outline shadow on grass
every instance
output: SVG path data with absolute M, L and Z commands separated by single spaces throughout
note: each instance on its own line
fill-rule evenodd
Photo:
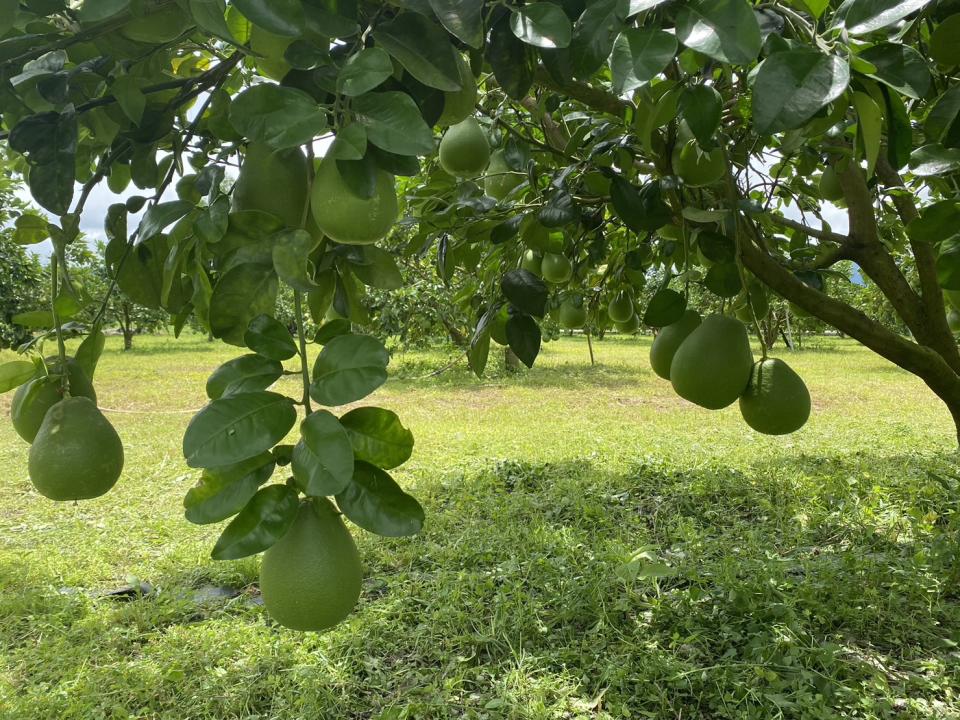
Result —
M 0 637 L 9 666 L 33 665 L 24 692 L 85 678 L 80 702 L 96 708 L 102 683 L 123 705 L 162 715 L 180 697 L 213 696 L 223 717 L 261 715 L 357 718 L 550 717 L 592 709 L 597 717 L 631 716 L 737 718 L 864 716 L 863 706 L 880 716 L 901 711 L 900 698 L 950 703 L 960 687 L 954 668 L 960 613 L 954 581 L 958 504 L 957 457 L 863 454 L 840 457 L 783 456 L 742 471 L 707 464 L 692 471 L 674 471 L 652 457 L 625 473 L 613 473 L 589 461 L 542 465 L 506 460 L 445 476 L 421 495 L 429 523 L 416 538 L 388 539 L 357 532 L 368 575 L 359 612 L 331 633 L 299 635 L 278 629 L 249 602 L 227 602 L 201 617 L 181 591 L 215 579 L 202 569 L 146 579 L 165 592 L 126 604 L 55 593 L 55 582 L 11 565 L 0 567 Z M 145 657 L 179 664 L 180 674 L 155 676 L 141 666 Z M 239 585 L 255 576 L 255 561 L 242 562 Z M 218 676 L 206 671 L 212 661 L 224 671 Z

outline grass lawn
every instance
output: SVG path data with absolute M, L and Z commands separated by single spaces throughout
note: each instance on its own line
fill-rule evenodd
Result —
M 823 718 L 960 718 L 960 469 L 949 415 L 922 383 L 850 341 L 818 339 L 788 358 L 810 385 L 815 412 L 806 429 L 785 438 L 759 437 L 742 422 L 735 406 L 714 414 L 680 401 L 646 364 L 650 339 L 609 339 L 597 344 L 598 366 L 590 367 L 585 342 L 578 338 L 547 344 L 534 371 L 477 381 L 460 365 L 436 377 L 424 377 L 450 360 L 446 352 L 395 354 L 390 380 L 371 401 L 397 411 L 417 437 L 413 458 L 394 476 L 426 506 L 428 524 L 418 537 L 389 540 L 354 529 L 367 571 L 362 603 L 348 621 L 327 634 L 299 634 L 273 625 L 256 602 L 257 558 L 216 563 L 208 555 L 221 526 L 193 527 L 182 518 L 182 496 L 199 476 L 181 461 L 180 438 L 192 411 L 202 406 L 205 377 L 238 350 L 199 339 L 139 338 L 129 354 L 111 337 L 97 377 L 99 400 L 125 441 L 128 462 L 119 485 L 106 497 L 77 504 L 54 504 L 35 494 L 26 474 L 27 449 L 7 423 L 0 424 L 0 713 L 2 720 L 122 718 L 400 719 Z M 133 576 L 153 585 L 149 596 L 125 602 L 103 596 Z M 241 589 L 234 597 L 217 597 L 210 585 Z M 0 412 L 8 413 L 10 394 L 0 397 Z

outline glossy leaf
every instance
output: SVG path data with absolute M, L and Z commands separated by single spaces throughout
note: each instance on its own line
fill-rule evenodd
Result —
M 412 432 L 403 426 L 397 414 L 389 410 L 376 407 L 361 407 L 350 411 L 340 418 L 340 422 L 348 434 L 356 458 L 387 470 L 397 467 L 407 461 L 413 452 L 414 440 Z
M 911 154 L 909 164 L 911 172 L 920 177 L 925 177 L 942 175 L 960 170 L 960 148 L 946 148 L 937 144 L 928 144 L 917 149 Z
M 515 307 L 528 314 L 543 317 L 545 313 L 549 291 L 543 280 L 527 270 L 520 268 L 506 273 L 501 280 L 501 288 L 504 295 Z
M 317 247 L 318 241 L 307 231 L 300 229 L 289 229 L 273 236 L 272 258 L 274 269 L 280 279 L 293 288 L 302 292 L 308 292 L 316 288 L 313 276 L 315 269 L 309 258 L 310 253 Z
M 5 393 L 29 381 L 36 375 L 37 369 L 35 365 L 31 362 L 19 360 L 15 360 L 0 364 L 0 393 Z
M 149 240 L 177 221 L 193 209 L 193 204 L 180 200 L 156 204 L 150 207 L 145 213 L 138 230 L 138 237 L 140 242 Z
M 370 245 L 362 247 L 363 257 L 362 262 L 351 263 L 351 269 L 358 279 L 367 286 L 387 290 L 395 290 L 402 287 L 404 283 L 403 277 L 392 254 L 374 245 Z
M 289 328 L 268 314 L 261 314 L 251 320 L 244 336 L 244 344 L 259 355 L 275 361 L 282 361 L 294 357 L 297 353 L 297 347 Z
M 483 44 L 483 5 L 475 0 L 429 0 L 429 4 L 440 21 L 449 32 L 466 44 L 474 48 L 480 48 Z
M 313 98 L 301 90 L 262 82 L 245 90 L 231 102 L 229 114 L 231 124 L 250 140 L 261 141 L 276 149 L 283 149 L 310 143 L 327 129 L 326 115 Z
M 94 379 L 97 366 L 105 345 L 105 337 L 99 326 L 95 326 L 80 344 L 74 356 L 76 361 L 84 371 L 86 375 L 90 380 Z
M 422 529 L 425 516 L 422 507 L 414 498 L 403 491 L 386 471 L 364 462 L 358 460 L 352 480 L 347 488 L 336 496 L 337 504 L 347 518 L 360 527 L 381 536 L 396 537 L 414 535 Z
M 361 95 L 377 87 L 393 74 L 394 70 L 393 64 L 387 52 L 378 47 L 364 49 L 349 58 L 340 71 L 336 81 L 341 93 L 349 97 Z
M 719 62 L 743 65 L 750 63 L 757 58 L 762 44 L 760 28 L 752 7 L 746 0 L 694 0 L 680 4 L 676 19 L 677 38 L 685 45 Z
M 662 328 L 677 322 L 682 316 L 688 304 L 685 296 L 669 288 L 664 288 L 655 293 L 648 305 L 643 317 L 643 323 L 648 326 Z
M 354 451 L 346 429 L 334 415 L 324 410 L 319 410 L 308 416 L 300 425 L 301 439 L 294 448 L 292 458 L 292 471 L 297 483 L 306 494 L 312 496 L 330 496 L 344 490 L 351 480 L 354 469 Z
M 245 333 L 250 322 L 256 316 L 274 311 L 278 289 L 278 281 L 272 267 L 254 263 L 243 263 L 233 267 L 221 277 L 214 289 L 210 301 L 210 319 L 211 331 L 214 336 L 234 345 L 243 346 Z
M 708 150 L 715 146 L 713 138 L 720 125 L 723 101 L 721 95 L 712 86 L 700 84 L 685 89 L 681 94 L 679 100 L 679 107 L 681 115 L 693 133 L 700 147 Z
M 273 456 L 269 453 L 262 453 L 254 457 L 234 465 L 207 469 L 203 474 L 198 484 L 187 492 L 184 500 L 185 516 L 188 521 L 197 524 L 207 524 L 221 521 L 239 512 L 256 493 L 258 488 L 272 476 L 275 466 Z
M 572 25 L 569 19 L 560 6 L 547 2 L 536 2 L 513 9 L 510 20 L 511 28 L 517 38 L 532 46 L 546 48 L 564 48 L 570 45 L 572 37 Z
M 298 494 L 294 489 L 286 485 L 275 484 L 259 490 L 221 534 L 211 554 L 214 559 L 221 560 L 237 559 L 261 552 L 272 546 L 288 531 L 294 520 L 299 506 Z
M 426 155 L 432 153 L 435 145 L 432 131 L 425 122 L 415 102 L 405 93 L 393 91 L 388 92 L 364 94 L 354 99 L 353 106 L 356 121 L 365 128 L 369 142 L 389 152 L 404 155 Z
M 530 315 L 513 314 L 507 321 L 506 328 L 506 335 L 509 347 L 521 362 L 529 368 L 532 368 L 541 348 L 542 336 L 539 326 Z
M 919 99 L 925 96 L 930 90 L 932 79 L 926 60 L 914 49 L 905 45 L 893 43 L 880 43 L 862 51 L 858 57 L 871 63 L 876 69 L 870 75 L 908 97 Z
M 736 296 L 743 288 L 740 272 L 735 262 L 727 262 L 725 263 L 718 263 L 709 268 L 703 283 L 711 292 L 719 297 L 728 298 Z
M 851 0 L 843 23 L 851 34 L 858 35 L 866 34 L 888 26 L 927 6 L 932 0 Z
M 14 225 L 15 229 L 13 236 L 14 241 L 20 245 L 30 245 L 37 244 L 44 241 L 50 237 L 48 222 L 44 217 L 30 213 L 23 213 L 16 220 Z
M 328 406 L 338 406 L 362 399 L 382 385 L 387 379 L 386 368 L 389 362 L 389 355 L 381 342 L 374 337 L 357 335 L 341 335 L 330 340 L 318 356 L 314 365 L 310 390 L 311 397 L 318 402 Z
M 460 89 L 460 79 L 453 47 L 446 33 L 428 18 L 417 13 L 398 14 L 393 20 L 378 25 L 373 34 L 374 39 L 414 77 L 425 85 L 445 91 L 456 91 Z
M 264 390 L 268 388 L 282 376 L 283 368 L 280 362 L 254 354 L 250 354 L 233 359 L 225 363 L 215 370 L 208 379 L 206 385 L 206 395 L 213 400 L 227 395 Z
M 613 87 L 616 92 L 622 94 L 630 92 L 645 85 L 663 71 L 676 55 L 678 44 L 674 34 L 655 28 L 628 28 L 621 33 L 615 42 L 610 60 Z
M 843 94 L 849 85 L 849 70 L 846 62 L 838 57 L 824 54 L 812 49 L 798 49 L 775 53 L 766 59 L 759 68 L 754 82 L 753 121 L 757 134 L 768 134 L 801 127 L 822 108 Z
M 183 439 L 183 453 L 189 467 L 212 467 L 234 464 L 268 450 L 285 437 L 296 421 L 296 410 L 290 398 L 271 392 L 260 391 L 229 395 L 213 401 L 193 417 L 188 426 Z
M 231 4 L 237 8 L 245 17 L 255 24 L 277 35 L 292 37 L 296 37 L 300 35 L 305 22 L 304 10 L 300 0 L 231 0 Z
M 508 16 L 504 16 L 491 30 L 489 42 L 486 51 L 486 57 L 492 68 L 496 80 L 507 95 L 516 100 L 522 100 L 531 88 L 537 65 L 537 57 L 533 48 L 520 40 L 513 34 Z

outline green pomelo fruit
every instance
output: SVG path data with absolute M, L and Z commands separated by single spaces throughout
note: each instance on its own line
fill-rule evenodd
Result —
M 687 308 L 680 320 L 661 329 L 651 345 L 650 356 L 651 367 L 658 376 L 666 380 L 670 380 L 670 371 L 674 356 L 677 350 L 683 342 L 701 323 L 701 315 L 695 310 Z
M 476 80 L 471 71 L 469 64 L 463 56 L 457 53 L 457 65 L 461 89 L 457 91 L 445 92 L 443 110 L 437 124 L 442 127 L 448 127 L 463 121 L 474 113 L 477 100 L 477 87 Z
M 674 154 L 673 168 L 677 175 L 689 186 L 698 187 L 709 185 L 717 182 L 723 177 L 726 171 L 726 166 L 722 150 L 703 152 L 694 139 L 677 148 Z
M 742 416 L 749 426 L 758 432 L 770 435 L 781 435 L 794 432 L 806 423 L 810 415 L 811 403 L 809 392 L 802 379 L 784 361 L 777 359 L 767 359 L 756 363 L 752 369 L 748 386 L 740 398 L 739 403 Z
M 640 318 L 635 312 L 627 321 L 615 323 L 615 326 L 619 332 L 630 334 L 636 333 L 640 328 Z
M 122 472 L 124 461 L 123 445 L 112 425 L 88 397 L 71 397 L 54 404 L 47 413 L 31 447 L 28 461 L 29 477 L 39 493 L 52 500 L 63 501 L 89 499 L 103 495 L 113 487 Z
M 628 321 L 634 313 L 634 305 L 628 293 L 621 291 L 617 295 L 609 304 L 607 310 L 610 319 L 615 323 L 619 323 Z
M 484 190 L 487 195 L 501 201 L 514 189 L 523 183 L 525 178 L 522 174 L 512 170 L 507 163 L 503 149 L 498 149 L 491 154 L 484 181 Z
M 960 333 L 960 312 L 951 308 L 947 314 L 947 321 L 950 330 L 955 333 Z
M 824 170 L 819 182 L 819 188 L 821 196 L 828 201 L 838 201 L 844 198 L 842 186 L 840 182 L 838 173 L 833 167 L 829 167 Z
M 490 336 L 492 340 L 502 346 L 506 346 L 508 343 L 506 332 L 506 327 L 509 316 L 508 308 L 504 304 L 492 318 L 489 326 L 490 330 Z
M 254 57 L 256 67 L 262 75 L 279 82 L 292 68 L 284 58 L 286 51 L 295 38 L 277 35 L 261 28 L 256 25 L 251 25 L 251 30 L 249 42 L 251 50 L 261 57 Z
M 542 268 L 543 278 L 551 283 L 560 284 L 568 282 L 572 276 L 572 264 L 564 255 L 547 251 L 543 257 L 542 264 Z
M 721 409 L 733 403 L 744 391 L 750 378 L 753 361 L 748 335 L 744 324 L 736 319 L 714 314 L 704 318 L 700 325 L 691 332 L 675 352 L 670 369 L 670 378 L 676 392 L 686 400 L 709 409 Z
M 520 267 L 540 277 L 542 273 L 542 266 L 543 256 L 538 252 L 532 249 L 526 249 L 523 254 Z
M 63 399 L 61 392 L 60 362 L 53 362 L 50 366 L 50 375 L 36 378 L 20 386 L 14 394 L 11 406 L 11 416 L 14 430 L 27 442 L 32 444 L 49 409 Z M 79 364 L 72 358 L 67 358 L 69 392 L 71 396 L 89 398 L 95 405 L 97 398 L 93 385 Z
M 587 318 L 587 311 L 582 301 L 578 304 L 573 300 L 567 299 L 560 305 L 559 312 L 559 324 L 566 329 L 580 329 L 585 325 Z
M 120 34 L 130 40 L 143 43 L 160 44 L 174 40 L 193 24 L 191 16 L 183 11 L 176 3 L 172 2 L 163 3 L 152 0 L 144 3 L 145 11 L 142 16 L 133 18 L 120 28 Z
M 307 159 L 299 148 L 276 151 L 265 144 L 252 142 L 247 147 L 240 171 L 232 193 L 232 208 L 235 212 L 253 210 L 270 213 L 278 217 L 288 227 L 300 227 L 307 196 L 309 180 Z
M 359 554 L 353 539 L 331 503 L 326 498 L 315 498 L 301 504 L 294 522 L 286 534 L 264 553 L 260 571 L 260 588 L 266 609 L 272 618 L 283 626 L 299 631 L 318 631 L 332 627 L 346 618 L 355 606 L 361 591 L 362 571 Z
M 439 161 L 444 170 L 455 177 L 464 178 L 472 178 L 478 176 L 487 166 L 490 156 L 489 144 L 476 118 L 470 117 L 450 127 L 444 135 L 439 146 Z
M 561 252 L 563 245 L 563 232 L 552 232 L 538 221 L 533 215 L 528 215 L 521 224 L 521 237 L 526 246 L 542 252 Z
M 394 175 L 378 169 L 375 193 L 371 198 L 365 199 L 353 194 L 340 175 L 335 159 L 327 158 L 319 166 L 314 181 L 311 202 L 313 216 L 320 231 L 336 242 L 357 245 L 372 244 L 387 236 L 399 215 Z

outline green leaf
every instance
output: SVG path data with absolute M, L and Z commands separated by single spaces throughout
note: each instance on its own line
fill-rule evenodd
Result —
M 266 550 L 274 544 L 288 531 L 294 520 L 299 506 L 299 499 L 296 490 L 286 485 L 274 484 L 259 490 L 234 519 L 227 526 L 219 538 L 211 554 L 214 559 L 221 560 L 238 559 Z
M 923 177 L 937 176 L 960 170 L 960 148 L 945 148 L 938 144 L 928 144 L 917 149 L 911 154 L 909 164 L 911 172 L 918 176 Z
M 167 227 L 180 219 L 193 209 L 193 204 L 182 200 L 160 203 L 151 207 L 145 213 L 138 229 L 139 242 L 144 242 L 150 240 L 155 236 L 159 234 Z
M 858 57 L 871 63 L 877 69 L 869 75 L 888 85 L 899 92 L 915 99 L 920 99 L 928 93 L 932 82 L 932 78 L 926 60 L 913 48 L 904 45 L 892 43 L 880 43 L 862 51 Z
M 733 239 L 726 235 L 715 231 L 700 231 L 697 237 L 698 248 L 705 258 L 715 263 L 724 263 L 731 262 L 735 259 L 736 253 L 736 248 Z
M 348 433 L 335 416 L 324 410 L 319 410 L 308 416 L 300 425 L 301 439 L 294 448 L 292 458 L 292 469 L 294 477 L 305 494 L 319 497 L 333 495 L 344 490 L 350 482 L 354 471 L 354 453 Z
M 944 200 L 932 204 L 922 209 L 919 216 L 910 222 L 906 228 L 909 238 L 915 242 L 924 242 L 932 245 L 941 242 L 947 236 L 960 233 L 960 202 L 953 200 Z
M 531 88 L 537 67 L 536 51 L 530 46 L 516 38 L 510 26 L 509 17 L 506 15 L 491 28 L 489 43 L 486 50 L 486 58 L 493 70 L 494 75 L 499 85 L 508 96 L 516 100 L 522 100 Z
M 186 430 L 183 441 L 183 453 L 189 467 L 212 467 L 234 464 L 268 450 L 285 437 L 296 421 L 296 410 L 290 398 L 271 392 L 260 391 L 229 395 L 213 401 L 193 417 Z
M 822 108 L 842 95 L 849 85 L 849 67 L 840 57 L 823 54 L 815 50 L 803 48 L 774 53 L 760 65 L 754 82 L 753 95 L 753 114 L 755 132 L 763 135 L 801 127 Z
M 29 328 L 37 328 L 42 329 L 53 328 L 55 325 L 52 313 L 48 310 L 35 310 L 14 314 L 11 319 L 14 324 Z
M 703 283 L 711 292 L 719 297 L 728 298 L 736 296 L 743 288 L 740 272 L 735 262 L 718 263 L 709 268 Z
M 361 407 L 350 411 L 340 418 L 341 425 L 345 428 L 351 442 L 356 459 L 367 462 L 387 470 L 397 467 L 410 458 L 414 444 L 413 433 L 403 426 L 397 414 L 391 411 L 376 407 Z
M 505 297 L 517 308 L 525 313 L 539 317 L 543 317 L 546 311 L 546 304 L 549 293 L 547 286 L 543 280 L 527 270 L 521 268 L 506 272 L 501 281 L 501 289 Z
M 587 79 L 601 68 L 611 54 L 615 40 L 621 32 L 629 9 L 628 0 L 593 0 L 586 8 L 576 23 L 569 49 L 569 59 L 576 77 Z
M 853 92 L 853 101 L 858 117 L 859 138 L 864 149 L 864 154 L 867 161 L 867 178 L 872 177 L 878 159 L 882 141 L 883 115 L 881 108 L 868 94 L 860 92 Z
M 429 4 L 438 19 L 448 31 L 469 46 L 479 49 L 483 46 L 483 5 L 475 0 L 429 0 Z
M 29 190 L 37 203 L 50 212 L 59 215 L 66 214 L 69 210 L 74 195 L 75 162 L 73 154 L 69 155 L 58 155 L 55 160 L 49 163 L 31 167 L 28 179 Z
M 723 101 L 721 95 L 711 86 L 703 84 L 687 87 L 681 94 L 679 100 L 679 107 L 682 118 L 690 128 L 700 147 L 708 150 L 715 146 L 713 138 L 720 125 Z
M 373 34 L 375 41 L 393 57 L 415 78 L 427 86 L 450 92 L 461 89 L 459 73 L 456 62 L 455 52 L 447 34 L 428 18 L 417 13 L 403 13 L 386 23 L 377 26 Z
M 314 365 L 310 393 L 312 398 L 323 405 L 332 406 L 342 405 L 362 399 L 382 385 L 387 379 L 386 368 L 389 362 L 389 355 L 381 342 L 374 337 L 355 335 L 341 335 L 331 339 L 317 357 Z
M 268 83 L 261 83 L 245 90 L 234 99 L 230 106 L 229 116 L 231 124 L 241 133 L 251 140 L 264 142 L 277 150 L 310 143 L 327 129 L 326 114 L 311 96 L 300 90 Z
M 189 10 L 196 24 L 202 29 L 222 38 L 232 41 L 236 41 L 226 22 L 225 15 L 226 8 L 224 0 L 189 0 Z
M 653 8 L 668 1 L 666 0 L 630 0 L 629 5 L 628 16 L 632 16 L 636 14 Z
M 365 94 L 354 99 L 353 106 L 356 121 L 365 128 L 368 141 L 386 151 L 402 155 L 428 155 L 433 152 L 435 143 L 432 131 L 423 119 L 416 104 L 410 96 L 402 92 L 392 91 L 388 92 Z
M 759 24 L 750 3 L 745 0 L 692 0 L 681 5 L 676 18 L 676 30 L 678 39 L 685 45 L 719 62 L 745 66 L 754 61 L 760 52 L 762 42 Z
M 208 379 L 206 385 L 206 394 L 212 401 L 227 395 L 265 390 L 282 376 L 283 368 L 280 362 L 254 354 L 248 354 L 228 361 L 215 370 Z
M 367 136 L 366 131 L 360 123 L 352 123 L 344 127 L 340 128 L 328 152 L 329 156 L 338 160 L 361 160 L 367 153 Z
M 230 344 L 244 346 L 244 335 L 251 320 L 261 314 L 274 312 L 278 288 L 278 279 L 271 266 L 266 266 L 256 263 L 243 263 L 233 267 L 222 276 L 214 288 L 210 301 L 210 323 L 212 335 Z
M 488 360 L 490 344 L 490 323 L 493 316 L 500 308 L 496 306 L 487 310 L 481 317 L 471 338 L 467 353 L 468 363 L 470 368 L 478 378 L 482 377 Z
M 139 125 L 146 107 L 146 97 L 140 89 L 140 80 L 128 75 L 123 75 L 114 79 L 110 89 L 124 113 L 134 125 Z
M 663 288 L 653 295 L 647 307 L 643 317 L 643 322 L 646 326 L 661 328 L 674 323 L 681 319 L 687 307 L 687 300 L 685 296 L 669 288 Z
M 24 213 L 16 219 L 15 224 L 14 241 L 20 245 L 30 245 L 37 244 L 44 241 L 50 237 L 48 222 L 46 218 L 30 213 Z
M 392 75 L 394 71 L 393 64 L 388 53 L 378 47 L 364 49 L 349 58 L 340 71 L 337 80 L 337 85 L 340 92 L 349 97 L 361 95 L 377 87 Z
M 421 531 L 425 517 L 422 507 L 414 498 L 403 491 L 386 471 L 358 460 L 351 482 L 344 491 L 336 495 L 337 504 L 346 517 L 360 527 L 381 536 L 394 537 L 413 535 Z
M 253 23 L 275 34 L 290 37 L 298 37 L 305 24 L 304 12 L 301 0 L 231 0 L 231 4 L 237 8 L 243 15 Z
M 279 278 L 296 290 L 307 292 L 317 288 L 313 279 L 314 267 L 309 258 L 310 253 L 317 247 L 318 241 L 307 231 L 300 229 L 288 229 L 273 236 L 272 257 L 274 268 Z
M 362 246 L 363 263 L 352 262 L 350 266 L 353 272 L 365 285 L 385 290 L 396 290 L 402 287 L 404 283 L 403 277 L 392 254 L 374 245 Z
M 244 335 L 244 344 L 256 353 L 271 360 L 280 361 L 289 359 L 297 354 L 297 347 L 288 328 L 270 315 L 260 314 L 251 320 Z
M 528 368 L 532 368 L 541 348 L 542 336 L 539 326 L 531 316 L 522 314 L 512 314 L 506 322 L 506 335 L 509 347 L 513 352 Z
M 651 182 L 638 189 L 621 176 L 614 176 L 611 185 L 611 201 L 618 216 L 634 232 L 648 232 L 656 230 L 669 222 L 671 216 L 669 207 L 662 200 L 659 183 Z
M 131 0 L 86 0 L 81 6 L 77 16 L 82 23 L 96 23 L 107 19 L 122 12 L 128 8 Z M 13 3 L 13 8 L 15 12 L 17 3 Z
M 853 0 L 849 5 L 844 22 L 847 29 L 851 34 L 858 35 L 866 34 L 893 24 L 928 5 L 931 0 Z
M 614 44 L 610 60 L 613 90 L 619 94 L 625 94 L 645 85 L 663 71 L 676 55 L 678 44 L 675 35 L 656 28 L 628 28 L 619 35 Z
M 75 360 L 90 380 L 94 379 L 97 366 L 105 345 L 105 337 L 99 326 L 95 326 L 87 336 L 82 341 L 75 354 Z
M 33 362 L 15 360 L 0 364 L 0 393 L 5 393 L 29 381 L 36 375 L 37 369 Z
M 513 9 L 510 20 L 511 28 L 515 36 L 522 41 L 532 46 L 546 48 L 564 48 L 570 45 L 573 30 L 571 22 L 560 6 L 546 2 L 537 2 Z
M 960 238 L 953 237 L 941 243 L 936 263 L 937 276 L 940 287 L 946 290 L 960 290 Z
M 324 345 L 334 338 L 339 336 L 350 334 L 351 330 L 351 323 L 348 319 L 338 318 L 325 323 L 318 329 L 313 341 L 319 345 Z
M 272 454 L 262 453 L 237 464 L 209 469 L 205 470 L 198 484 L 187 492 L 184 500 L 185 516 L 188 521 L 198 525 L 219 522 L 241 511 L 256 493 L 259 487 L 269 480 L 276 466 Z
M 936 101 L 925 119 L 923 127 L 925 135 L 930 142 L 939 143 L 946 147 L 960 147 L 960 84 L 945 91 Z

